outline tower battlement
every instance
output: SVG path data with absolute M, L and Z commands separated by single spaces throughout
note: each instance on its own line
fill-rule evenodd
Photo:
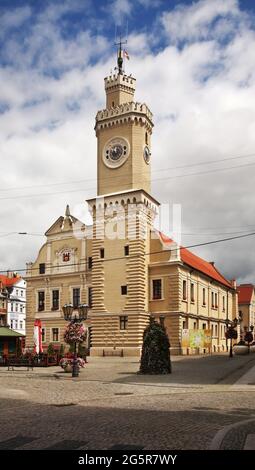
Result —
M 136 79 L 133 77 L 129 75 L 129 76 L 125 74 L 114 74 L 107 77 L 106 76 L 104 80 L 105 82 L 105 88 L 106 90 L 111 87 L 114 86 L 122 84 L 130 87 L 134 89 L 135 92 Z
M 135 93 L 136 79 L 130 76 L 124 74 L 118 73 L 119 74 L 110 75 L 104 79 L 105 84 L 106 98 L 106 108 L 112 108 L 128 102 L 133 101 L 134 93 Z

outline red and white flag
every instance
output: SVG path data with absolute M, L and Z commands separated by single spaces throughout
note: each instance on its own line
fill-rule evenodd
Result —
M 123 52 L 125 59 L 126 57 L 129 61 L 130 59 L 130 58 L 128 53 L 125 49 Z
M 38 354 L 42 352 L 43 352 L 42 343 L 42 333 L 41 320 L 37 319 L 39 320 L 35 320 L 34 325 L 34 352 L 36 352 Z

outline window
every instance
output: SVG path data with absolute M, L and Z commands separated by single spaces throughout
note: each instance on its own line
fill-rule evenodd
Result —
M 145 132 L 145 144 L 148 145 L 148 134 L 149 133 Z
M 193 324 L 193 329 L 196 329 L 197 327 L 197 323 L 195 321 Z
M 183 300 L 187 300 L 187 281 L 185 280 L 183 280 Z
M 39 274 L 45 274 L 45 263 L 40 263 L 39 266 Z
M 206 330 L 206 325 L 207 327 L 206 323 L 203 323 L 202 326 L 203 331 L 205 328 Z
M 16 296 L 20 295 L 19 294 L 19 292 L 17 288 L 16 290 Z
M 218 295 L 219 294 L 215 293 L 215 308 L 219 307 L 218 306 Z
M 92 257 L 88 257 L 88 269 L 91 270 L 92 268 L 92 266 L 93 262 Z
M 52 341 L 54 342 L 58 342 L 59 340 L 59 328 L 52 328 Z
M 21 293 L 21 297 L 23 297 L 23 290 L 21 290 L 20 295 Z
M 15 329 L 18 329 L 18 320 L 15 320 Z
M 14 328 L 13 321 L 12 319 L 11 321 L 11 329 L 13 329 Z
M 152 291 L 152 296 L 153 300 L 161 299 L 162 297 L 162 280 L 160 279 L 153 279 L 152 283 L 153 293 Z
M 88 290 L 88 304 L 89 308 L 92 308 L 92 287 L 89 287 Z
M 104 258 L 104 249 L 102 249 L 104 248 L 100 249 L 100 258 Z
M 59 290 L 53 290 L 52 293 L 52 310 L 59 310 Z
M 124 252 L 125 256 L 129 256 L 129 246 L 128 245 L 124 247 Z
M 128 325 L 128 316 L 120 316 L 120 330 L 126 330 Z
M 46 340 L 46 330 L 47 329 L 43 328 L 41 329 L 42 341 L 43 342 L 47 341 Z
M 121 295 L 127 295 L 127 286 L 125 285 L 123 286 L 121 286 Z
M 38 291 L 38 311 L 44 311 L 45 309 L 45 293 L 44 291 L 40 291 L 39 293 Z
M 23 329 L 23 321 L 20 321 L 20 329 Z
M 213 309 L 214 307 L 214 294 L 212 291 L 211 296 L 211 305 Z
M 11 303 L 11 312 L 13 312 L 13 303 Z
M 204 287 L 203 289 L 203 306 L 207 305 L 206 304 L 206 291 Z
M 182 328 L 185 329 L 186 327 L 186 321 L 183 321 Z
M 191 283 L 191 302 L 194 302 L 195 301 L 194 294 L 194 283 Z
M 16 302 L 15 307 L 15 311 L 18 312 L 18 304 Z
M 223 303 L 223 311 L 225 311 L 225 297 L 224 295 L 222 299 Z
M 215 335 L 217 338 L 218 334 L 218 326 L 216 323 L 215 328 Z
M 77 309 L 80 304 L 80 288 L 74 288 L 73 291 L 73 307 Z

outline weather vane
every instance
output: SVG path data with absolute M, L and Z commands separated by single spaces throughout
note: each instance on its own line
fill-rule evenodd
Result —
M 125 49 L 121 49 L 124 44 L 127 44 L 127 39 L 126 40 L 122 40 L 121 30 L 120 33 L 119 40 L 120 41 L 116 42 L 116 29 L 115 31 L 115 41 L 114 45 L 117 46 L 118 46 L 117 55 L 117 67 L 115 67 L 115 70 L 119 70 L 118 71 L 119 74 L 123 74 L 123 57 L 127 58 L 129 61 L 129 56 L 127 51 Z M 127 33 L 126 36 L 127 37 Z

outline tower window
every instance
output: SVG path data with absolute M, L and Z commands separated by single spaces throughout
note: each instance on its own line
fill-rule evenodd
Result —
M 148 145 L 148 134 L 149 133 L 145 132 L 145 144 Z
M 120 316 L 120 330 L 125 330 L 127 329 L 128 321 L 128 316 Z
M 128 245 L 124 247 L 124 252 L 125 256 L 129 256 L 129 246 Z
M 88 268 L 89 270 L 92 269 L 92 265 L 93 261 L 92 263 L 92 257 L 88 257 Z
M 89 287 L 88 290 L 88 304 L 89 308 L 92 308 L 92 287 Z
M 125 286 L 121 286 L 121 295 L 127 295 L 127 285 L 123 285 Z
M 115 105 L 114 101 L 112 101 L 112 107 L 116 106 Z
M 104 250 L 102 247 L 100 250 L 100 258 L 104 258 Z

